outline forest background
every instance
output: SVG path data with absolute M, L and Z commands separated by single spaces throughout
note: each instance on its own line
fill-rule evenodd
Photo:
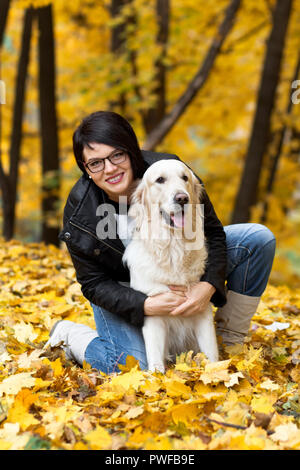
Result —
M 4 239 L 58 244 L 57 235 L 62 225 L 62 212 L 69 191 L 80 175 L 72 153 L 72 133 L 83 117 L 96 110 L 112 110 L 120 113 L 130 121 L 136 132 L 142 148 L 178 154 L 203 180 L 222 224 L 251 221 L 265 224 L 276 234 L 277 250 L 271 280 L 275 284 L 299 285 L 300 271 L 300 174 L 299 170 L 300 140 L 300 77 L 299 68 L 300 46 L 300 3 L 291 1 L 165 0 L 75 0 L 71 2 L 60 0 L 0 0 L 0 41 L 1 53 L 0 78 L 5 89 L 5 103 L 0 106 L 0 150 L 1 220 Z

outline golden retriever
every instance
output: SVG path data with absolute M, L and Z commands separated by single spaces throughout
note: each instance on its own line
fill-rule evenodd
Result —
M 130 269 L 130 286 L 150 296 L 170 290 L 168 285 L 183 285 L 188 287 L 199 281 L 204 271 L 207 258 L 201 209 L 201 196 L 203 188 L 193 173 L 183 162 L 175 160 L 160 160 L 149 167 L 132 195 L 130 208 L 128 214 L 134 228 L 123 256 L 123 261 Z M 185 351 L 201 351 L 213 362 L 218 360 L 218 351 L 211 304 L 206 310 L 190 317 L 170 316 L 146 316 L 142 330 L 144 338 L 149 371 L 157 370 L 164 372 L 166 359 L 174 359 L 175 355 Z

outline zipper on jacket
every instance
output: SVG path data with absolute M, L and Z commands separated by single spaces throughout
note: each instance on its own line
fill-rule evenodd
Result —
M 99 241 L 98 237 L 91 232 L 85 229 L 74 223 L 70 220 L 70 224 L 83 231 L 87 233 L 93 237 L 98 241 Z M 123 255 L 123 253 L 121 251 L 107 243 L 102 240 L 100 241 L 105 244 L 107 246 L 115 251 L 120 254 Z

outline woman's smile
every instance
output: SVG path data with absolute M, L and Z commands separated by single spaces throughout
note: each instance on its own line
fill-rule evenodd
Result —
M 110 184 L 118 184 L 123 179 L 124 173 L 123 171 L 123 173 L 119 173 L 113 177 L 111 177 L 105 180 Z

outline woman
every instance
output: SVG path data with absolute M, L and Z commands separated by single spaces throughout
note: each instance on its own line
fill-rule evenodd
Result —
M 275 249 L 275 238 L 267 228 L 258 224 L 239 224 L 223 228 L 206 193 L 204 197 L 204 229 L 208 247 L 208 261 L 206 271 L 199 282 L 188 292 L 180 286 L 170 286 L 170 292 L 149 297 L 129 287 L 129 270 L 122 265 L 122 257 L 127 241 L 125 237 L 115 232 L 116 218 L 126 215 L 129 198 L 135 183 L 152 163 L 160 159 L 179 159 L 176 155 L 166 154 L 140 150 L 136 136 L 130 124 L 121 116 L 112 112 L 99 111 L 87 116 L 75 131 L 73 137 L 73 148 L 76 161 L 83 174 L 71 191 L 65 206 L 63 228 L 59 238 L 65 241 L 72 259 L 83 294 L 90 302 L 94 312 L 96 331 L 87 326 L 68 321 L 61 321 L 55 324 L 50 334 L 49 344 L 53 346 L 63 341 L 67 357 L 74 359 L 81 365 L 84 360 L 94 367 L 106 373 L 118 370 L 118 363 L 125 364 L 127 354 L 139 359 L 141 368 L 147 368 L 146 353 L 141 329 L 145 315 L 193 315 L 196 311 L 204 310 L 210 301 L 218 308 L 215 316 L 217 331 L 225 344 L 242 343 L 266 285 L 271 270 Z M 115 212 L 112 217 L 111 207 Z

